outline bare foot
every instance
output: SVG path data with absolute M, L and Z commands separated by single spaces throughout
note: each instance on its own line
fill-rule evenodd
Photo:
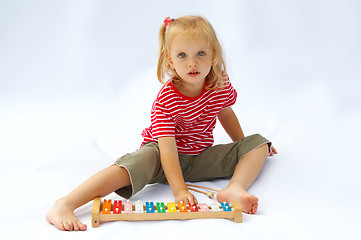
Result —
M 217 195 L 217 200 L 220 202 L 226 202 L 230 203 L 232 201 L 236 200 L 240 202 L 242 209 L 243 212 L 250 214 L 255 214 L 257 210 L 258 206 L 258 198 L 253 195 L 250 194 L 246 191 L 238 186 L 237 187 L 234 183 L 233 185 L 229 185 L 226 189 L 221 190 Z
M 71 208 L 70 208 L 66 205 L 62 199 L 59 199 L 53 206 L 49 211 L 46 216 L 47 221 L 52 224 L 59 229 L 63 231 L 76 231 L 80 230 L 83 231 L 87 229 L 87 225 L 84 224 L 79 221 L 74 214 Z

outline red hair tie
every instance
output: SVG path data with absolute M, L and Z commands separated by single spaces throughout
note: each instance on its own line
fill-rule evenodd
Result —
M 174 21 L 174 19 L 169 18 L 171 17 L 166 17 L 164 21 L 165 26 L 167 27 L 171 24 L 170 23 Z

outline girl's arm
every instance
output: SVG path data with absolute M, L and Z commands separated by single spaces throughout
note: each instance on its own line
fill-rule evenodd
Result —
M 230 106 L 227 108 L 221 109 L 217 116 L 221 124 L 227 133 L 233 141 L 238 141 L 245 137 L 244 136 L 242 129 L 240 125 L 237 117 Z M 271 145 L 270 154 L 272 156 L 278 153 L 276 149 L 272 146 Z
M 159 146 L 161 158 L 161 162 L 165 175 L 174 195 L 176 203 L 182 201 L 186 203 L 197 203 L 197 199 L 189 192 L 185 183 L 179 161 L 177 148 L 175 138 L 173 137 L 163 137 L 158 139 Z
M 238 141 L 244 138 L 244 134 L 240 125 L 237 117 L 230 106 L 229 108 L 224 108 L 217 114 L 218 119 L 225 130 L 232 140 L 233 141 Z

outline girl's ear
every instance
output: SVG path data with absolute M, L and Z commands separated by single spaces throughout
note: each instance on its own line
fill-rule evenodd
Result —
M 172 70 L 173 69 L 174 71 L 174 68 L 175 70 L 174 65 L 171 58 L 167 53 L 166 55 L 166 59 L 168 63 Z

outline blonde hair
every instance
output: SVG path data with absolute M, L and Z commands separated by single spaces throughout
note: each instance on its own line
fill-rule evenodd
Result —
M 188 34 L 195 39 L 203 38 L 208 40 L 212 47 L 213 55 L 212 68 L 206 78 L 206 87 L 209 89 L 216 89 L 223 86 L 223 76 L 226 72 L 226 67 L 223 58 L 223 51 L 215 32 L 208 20 L 200 16 L 186 16 L 175 19 L 167 26 L 163 23 L 159 32 L 159 43 L 160 49 L 158 62 L 157 75 L 159 81 L 163 84 L 166 84 L 163 80 L 166 76 L 173 77 L 177 80 L 181 80 L 176 72 L 171 68 L 167 60 L 167 56 L 169 56 L 171 43 L 174 38 L 180 34 Z

